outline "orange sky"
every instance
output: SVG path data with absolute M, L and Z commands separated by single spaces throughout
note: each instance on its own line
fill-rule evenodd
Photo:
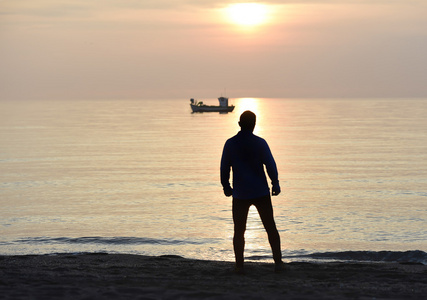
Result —
M 415 0 L 373 1 L 351 0 L 263 1 L 269 11 L 265 21 L 258 25 L 243 26 L 230 19 L 225 8 L 234 1 L 204 1 L 182 0 L 169 1 L 37 0 L 0 0 L 0 100 L 12 99 L 66 99 L 181 98 L 215 98 L 226 89 L 228 97 L 320 97 L 427 97 L 427 1 Z

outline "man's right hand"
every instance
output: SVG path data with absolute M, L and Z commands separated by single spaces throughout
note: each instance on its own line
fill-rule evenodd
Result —
M 233 189 L 230 187 L 226 187 L 228 188 L 224 188 L 224 192 L 225 196 L 229 197 L 232 196 L 233 192 Z

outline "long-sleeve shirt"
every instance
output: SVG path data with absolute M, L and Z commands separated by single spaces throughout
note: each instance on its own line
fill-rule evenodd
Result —
M 264 164 L 273 185 L 279 185 L 277 167 L 269 147 L 266 141 L 249 131 L 240 131 L 238 134 L 226 141 L 222 154 L 220 171 L 221 183 L 224 189 L 230 188 L 230 169 L 232 169 L 233 177 L 233 197 L 239 199 L 251 199 L 269 195 L 269 189 L 264 169 Z

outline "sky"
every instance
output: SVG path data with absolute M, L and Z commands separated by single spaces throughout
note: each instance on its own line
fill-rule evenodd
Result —
M 271 1 L 143 0 L 0 0 L 0 100 L 31 99 L 162 99 L 215 98 L 223 94 L 231 98 L 247 97 L 280 98 L 401 98 L 427 97 L 427 0 L 331 0 Z M 236 3 L 261 3 L 257 11 L 265 11 L 259 24 L 242 25 L 230 12 L 229 6 Z M 249 14 L 249 23 L 261 16 Z

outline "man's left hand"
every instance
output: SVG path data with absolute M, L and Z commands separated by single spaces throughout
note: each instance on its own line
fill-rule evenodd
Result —
M 280 194 L 281 190 L 279 185 L 274 185 L 272 188 L 272 196 L 276 196 Z

